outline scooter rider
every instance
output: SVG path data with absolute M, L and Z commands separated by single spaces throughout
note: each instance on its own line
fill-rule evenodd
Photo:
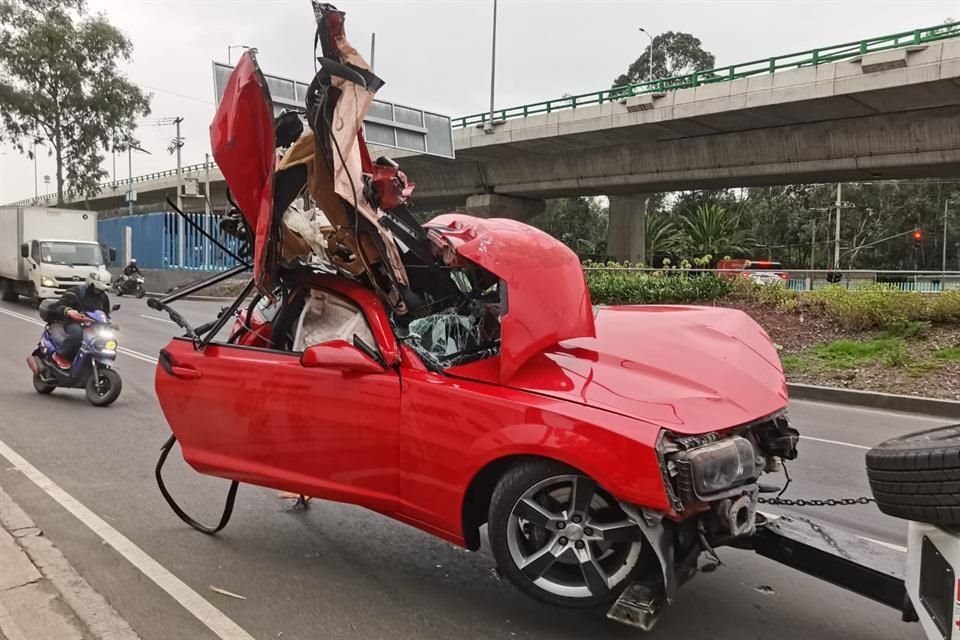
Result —
M 54 363 L 62 369 L 69 369 L 82 343 L 83 325 L 89 322 L 86 311 L 100 311 L 109 314 L 110 304 L 106 291 L 110 284 L 96 272 L 91 272 L 87 278 L 85 284 L 70 288 L 64 293 L 52 311 L 54 317 L 63 318 L 63 326 L 66 336 L 59 348 L 59 352 L 53 355 Z

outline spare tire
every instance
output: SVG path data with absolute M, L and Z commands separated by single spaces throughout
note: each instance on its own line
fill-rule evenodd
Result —
M 960 525 L 960 425 L 953 425 L 906 435 L 886 441 L 866 453 L 867 474 L 874 497 L 881 511 L 894 517 L 944 526 Z

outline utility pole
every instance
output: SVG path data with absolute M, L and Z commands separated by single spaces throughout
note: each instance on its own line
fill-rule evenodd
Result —
M 943 228 L 943 237 L 942 260 L 942 271 L 946 273 L 947 267 L 947 233 L 948 211 L 948 201 L 944 201 Z
M 176 128 L 176 134 L 167 149 L 169 154 L 175 153 L 177 161 L 176 178 L 176 205 L 178 209 L 182 211 L 182 189 L 183 191 L 182 175 L 181 150 L 184 144 L 180 126 L 185 118 L 178 116 L 170 118 L 163 118 L 157 121 L 157 126 L 163 126 L 173 124 Z M 177 259 L 178 265 L 182 267 L 184 265 L 185 251 L 185 224 L 182 216 L 178 216 L 178 255 Z
M 204 195 L 205 209 L 204 228 L 213 230 L 209 226 L 211 215 L 210 184 L 210 175 L 209 171 L 210 157 L 210 153 L 205 153 L 205 163 L 204 167 L 205 173 L 205 184 Z M 204 244 L 205 248 L 204 255 L 205 268 L 210 268 L 210 254 L 211 248 L 209 239 L 204 239 Z
M 112 180 L 115 187 L 117 182 L 116 173 L 116 152 L 115 147 L 112 151 L 113 170 L 112 175 Z
M 840 245 L 841 223 L 840 219 L 842 206 L 841 191 L 842 183 L 837 183 L 836 208 L 835 238 L 834 257 L 834 270 L 838 271 L 840 267 Z
M 36 140 L 34 140 L 33 145 L 34 174 L 35 190 L 35 204 L 39 201 L 38 184 L 38 169 L 36 149 Z
M 492 46 L 491 67 L 491 82 L 490 97 L 489 118 L 485 128 L 485 133 L 492 133 L 493 129 L 495 88 L 496 46 L 497 16 L 497 0 L 493 0 Z
M 177 117 L 175 121 L 177 142 L 176 146 L 177 166 L 177 196 L 176 200 L 178 209 L 182 212 L 182 193 L 183 189 L 182 178 L 182 173 L 181 152 L 183 144 L 180 132 L 180 125 L 183 121 L 183 117 Z M 182 216 L 178 216 L 179 246 L 179 261 L 182 268 L 185 264 L 185 223 Z
M 815 269 L 815 256 L 816 234 L 816 219 L 811 220 L 811 244 L 810 265 L 810 269 L 813 270 Z
M 132 164 L 132 144 L 128 144 L 128 189 L 127 193 L 128 207 L 128 215 L 133 216 L 133 209 Z
M 375 58 L 375 48 L 376 34 L 372 32 L 371 37 L 370 60 L 370 70 L 374 72 Z

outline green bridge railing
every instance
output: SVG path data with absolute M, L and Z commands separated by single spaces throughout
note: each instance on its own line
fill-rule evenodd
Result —
M 723 82 L 790 69 L 802 68 L 841 61 L 875 52 L 908 47 L 960 36 L 960 22 L 951 22 L 935 26 L 795 53 L 696 72 L 686 75 L 660 79 L 615 87 L 595 92 L 517 106 L 493 111 L 493 121 L 506 120 L 622 100 L 628 97 L 645 94 L 659 93 L 719 82 Z M 462 128 L 484 124 L 491 115 L 487 112 L 452 119 L 452 128 Z

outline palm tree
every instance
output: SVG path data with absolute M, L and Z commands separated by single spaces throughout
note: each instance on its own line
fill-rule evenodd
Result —
M 691 256 L 699 256 L 710 255 L 715 256 L 748 254 L 755 242 L 749 229 L 741 227 L 739 215 L 732 214 L 722 207 L 715 204 L 702 204 L 692 211 L 681 216 L 683 230 L 686 234 L 686 253 Z
M 655 256 L 667 254 L 672 255 L 679 253 L 682 249 L 684 244 L 684 235 L 677 227 L 664 213 L 657 211 L 651 211 L 646 215 L 645 229 L 646 254 L 648 262 L 652 263 Z

